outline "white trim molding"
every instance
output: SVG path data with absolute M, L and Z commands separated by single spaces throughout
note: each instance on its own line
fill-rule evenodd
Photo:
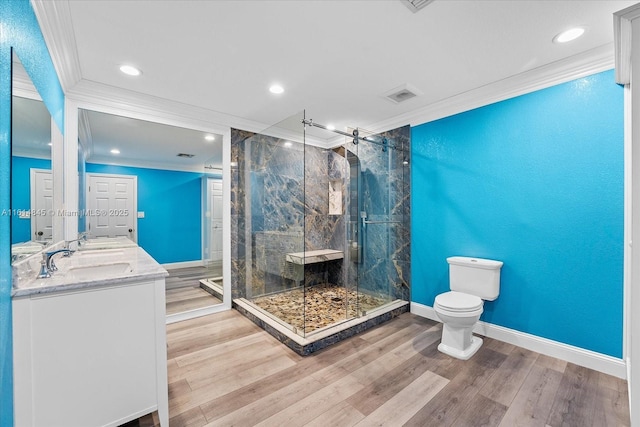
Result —
M 511 344 L 546 355 L 624 379 L 627 379 L 627 365 L 624 360 L 566 344 L 485 322 L 479 321 L 474 328 L 474 333 Z M 411 302 L 410 309 L 412 313 L 441 323 L 433 308 L 416 302 Z
M 167 263 L 161 264 L 163 268 L 168 269 L 180 269 L 185 268 L 202 267 L 205 265 L 203 260 L 196 260 L 192 261 L 187 261 L 181 262 Z
M 210 306 L 177 313 L 171 314 L 166 314 L 166 325 L 182 321 L 204 316 L 229 310 L 232 308 L 224 304 L 216 304 Z
M 31 0 L 32 6 L 43 35 L 62 88 L 65 93 L 82 79 L 80 63 L 78 57 L 77 46 L 73 30 L 72 19 L 68 1 Z
M 628 369 L 627 376 L 631 425 L 640 425 L 640 406 L 634 404 L 640 395 L 640 323 L 640 313 L 632 308 L 640 306 L 640 251 L 633 248 L 633 241 L 640 241 L 640 216 L 639 212 L 640 188 L 640 151 L 634 149 L 640 142 L 640 116 L 633 111 L 640 106 L 640 90 L 634 87 L 640 80 L 640 57 L 637 50 L 640 45 L 640 3 L 614 13 L 614 29 L 616 82 L 625 86 L 625 224 L 624 293 L 625 297 L 624 312 L 624 354 Z
M 386 121 L 368 124 L 364 128 L 376 133 L 406 125 L 415 126 L 508 99 L 608 70 L 614 67 L 614 45 L 610 43 L 573 56 L 521 73 L 457 95 L 404 114 L 393 117 Z
M 640 16 L 640 2 L 613 14 L 615 55 L 615 75 L 617 84 L 629 84 L 631 79 L 632 37 L 632 21 Z

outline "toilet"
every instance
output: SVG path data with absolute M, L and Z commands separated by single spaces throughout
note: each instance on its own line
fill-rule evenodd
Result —
M 484 300 L 493 301 L 498 297 L 500 289 L 500 272 L 503 262 L 494 260 L 456 256 L 447 258 L 449 266 L 449 281 L 451 291 L 437 295 L 434 304 L 434 309 L 438 317 L 443 323 L 442 340 L 437 349 L 448 355 L 465 361 L 475 354 L 482 344 L 482 339 L 472 335 L 473 328 L 483 311 Z

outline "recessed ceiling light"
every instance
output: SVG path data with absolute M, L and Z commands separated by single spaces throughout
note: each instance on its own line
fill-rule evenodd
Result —
M 335 126 L 331 124 L 329 124 L 326 126 L 327 130 L 333 131 L 334 129 L 335 131 Z
M 210 134 L 206 134 L 208 135 L 204 135 L 206 136 L 204 137 L 206 141 L 213 141 L 215 140 L 215 136 Z
M 120 154 L 120 150 L 116 149 L 113 149 L 109 151 L 113 154 Z
M 276 84 L 273 84 L 269 89 L 270 92 L 276 94 L 280 94 L 284 92 L 284 88 L 280 85 Z
M 585 29 L 581 27 L 575 27 L 560 33 L 553 38 L 553 42 L 558 43 L 565 43 L 576 39 L 583 35 L 585 31 Z
M 291 147 L 292 145 L 293 144 L 289 141 L 284 142 L 284 147 Z
M 142 74 L 141 70 L 133 66 L 129 65 L 123 65 L 121 66 L 120 67 L 120 71 L 130 76 L 139 76 Z

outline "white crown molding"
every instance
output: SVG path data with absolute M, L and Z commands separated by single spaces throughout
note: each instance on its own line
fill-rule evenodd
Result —
M 31 0 L 32 6 L 42 32 L 53 63 L 63 90 L 65 93 L 79 82 L 82 78 L 75 37 L 73 30 L 71 14 L 68 0 L 59 0 L 55 1 L 45 0 Z
M 583 53 L 525 72 L 504 79 L 457 95 L 409 112 L 396 116 L 384 121 L 367 125 L 362 127 L 376 133 L 407 125 L 415 126 L 518 96 L 529 93 L 613 68 L 614 64 L 613 42 Z
M 213 126 L 219 129 L 218 133 L 222 133 L 225 126 L 252 132 L 262 133 L 268 130 L 268 135 L 301 143 L 302 133 L 274 127 L 270 125 L 215 111 L 154 96 L 131 91 L 87 80 L 82 80 L 67 93 L 68 97 L 79 103 L 83 108 L 100 110 L 100 106 L 108 106 L 114 114 L 133 116 L 140 114 L 157 118 L 163 118 L 166 123 L 173 122 L 177 125 L 184 126 L 205 128 L 209 129 Z M 327 145 L 327 141 L 306 135 L 305 143 L 325 148 Z
M 93 164 L 127 167 L 132 168 L 150 169 L 168 171 L 205 173 L 209 170 L 215 170 L 213 174 L 222 169 L 205 169 L 205 164 L 185 165 L 179 165 L 169 162 L 151 162 L 144 159 L 137 160 L 116 158 L 92 155 L 86 163 Z
M 615 54 L 615 64 L 616 82 L 620 84 L 629 84 L 631 72 L 631 59 L 632 45 L 631 40 L 632 36 L 631 25 L 631 21 L 640 17 L 640 4 L 636 4 L 613 14 Z
M 12 70 L 12 94 L 19 97 L 42 101 L 40 96 L 27 73 L 21 65 L 14 62 Z
M 485 322 L 479 321 L 474 328 L 474 333 L 505 342 L 552 357 L 566 361 L 623 379 L 627 379 L 627 367 L 624 360 L 566 344 Z M 441 322 L 433 308 L 419 303 L 411 302 L 410 307 L 411 313 L 434 321 Z
M 14 145 L 12 148 L 12 156 L 18 157 L 22 157 L 38 159 L 45 160 L 51 160 L 51 150 L 47 153 L 43 152 L 42 150 L 38 150 L 20 147 Z
M 203 108 L 158 97 L 86 80 L 82 80 L 66 93 L 70 99 L 77 101 L 81 108 L 94 109 L 98 111 L 104 111 L 103 106 L 112 111 L 121 111 L 120 115 L 126 115 L 136 118 L 140 116 L 155 117 L 166 119 L 167 125 L 171 122 L 189 124 L 193 127 L 211 129 L 212 126 L 219 129 L 218 133 L 222 133 L 226 127 L 234 127 L 245 130 L 256 132 L 266 129 L 269 125 Z
M 57 72 L 66 95 L 82 103 L 99 104 L 120 109 L 123 114 L 138 113 L 169 121 L 180 118 L 180 124 L 198 123 L 202 126 L 230 127 L 258 133 L 270 128 L 270 125 L 207 109 L 102 84 L 82 79 L 68 0 L 49 1 L 45 0 L 31 0 Z M 555 85 L 609 69 L 614 67 L 614 44 L 610 43 L 583 53 L 471 90 L 412 111 L 361 127 L 376 133 L 406 125 L 414 126 Z M 339 138 L 324 140 L 306 136 L 306 143 L 326 148 L 338 144 Z M 638 13 L 638 5 L 624 10 L 624 19 L 628 19 Z M 299 139 L 298 133 L 278 133 L 277 137 L 294 140 Z

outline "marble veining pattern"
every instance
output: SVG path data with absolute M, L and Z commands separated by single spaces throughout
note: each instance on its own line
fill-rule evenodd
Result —
M 400 148 L 383 150 L 379 145 L 361 142 L 357 146 L 348 141 L 341 147 L 329 150 L 297 143 L 288 143 L 284 139 L 232 129 L 232 160 L 238 166 L 232 168 L 232 298 L 255 298 L 286 291 L 291 298 L 291 290 L 299 286 L 319 287 L 330 281 L 346 292 L 362 291 L 365 295 L 381 295 L 385 301 L 410 300 L 410 127 L 406 126 L 376 135 L 377 139 L 386 138 L 390 144 Z M 331 249 L 344 252 L 344 259 L 308 265 L 301 270 L 292 269 L 286 264 L 285 253 Z M 361 212 L 366 212 L 367 221 L 381 222 L 361 228 Z M 330 206 L 330 183 L 334 198 L 338 193 L 342 199 Z M 286 304 L 282 298 L 278 304 Z
M 31 270 L 28 275 L 18 281 L 17 286 L 12 291 L 12 297 L 16 298 L 29 296 L 37 294 L 49 294 L 63 291 L 85 289 L 102 286 L 109 286 L 147 280 L 152 280 L 168 276 L 168 272 L 141 248 L 136 246 L 114 249 L 95 250 L 76 253 L 69 257 L 58 255 L 55 261 L 58 269 L 50 278 L 42 279 L 37 279 L 39 268 Z M 92 275 L 88 277 L 74 278 L 71 272 L 76 268 L 94 268 L 99 271 L 99 265 L 111 265 L 119 263 L 130 266 L 126 270 Z

